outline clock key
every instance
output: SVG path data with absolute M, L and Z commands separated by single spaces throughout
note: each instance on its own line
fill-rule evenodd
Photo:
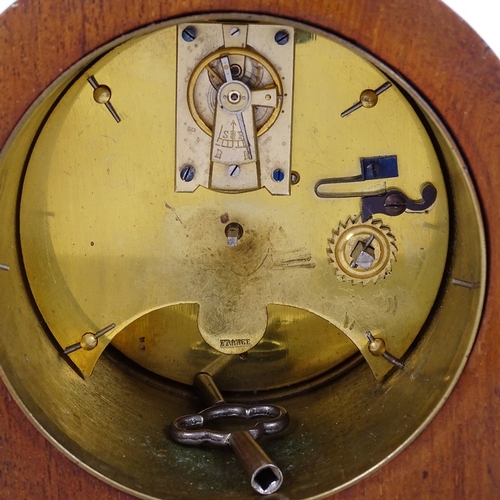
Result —
M 260 494 L 270 494 L 275 492 L 281 487 L 283 480 L 283 473 L 279 468 L 269 457 L 255 440 L 263 435 L 269 435 L 281 432 L 287 428 L 289 423 L 288 412 L 281 406 L 265 404 L 247 405 L 226 403 L 210 373 L 200 372 L 195 375 L 193 384 L 204 401 L 211 405 L 197 414 L 179 417 L 170 425 L 170 435 L 173 440 L 181 444 L 192 445 L 210 444 L 217 446 L 230 446 L 250 478 L 252 488 Z M 258 423 L 250 429 L 229 432 L 212 430 L 203 425 L 222 418 L 235 418 L 246 419 L 259 418 Z

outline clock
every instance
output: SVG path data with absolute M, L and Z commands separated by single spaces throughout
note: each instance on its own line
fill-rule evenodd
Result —
M 449 129 L 413 85 L 419 86 L 411 69 L 393 64 L 390 56 L 369 46 L 379 57 L 348 41 L 349 33 L 306 17 L 286 20 L 283 12 L 230 13 L 174 18 L 177 13 L 174 6 L 144 26 L 106 44 L 101 38 L 45 91 L 21 122 L 3 149 L 5 225 L 2 271 L 5 280 L 4 329 L 12 332 L 1 353 L 4 378 L 27 413 L 53 442 L 86 469 L 121 489 L 145 498 L 192 498 L 204 491 L 227 496 L 275 493 L 297 499 L 329 495 L 350 485 L 389 460 L 418 435 L 447 399 L 468 357 L 479 321 L 486 284 L 486 252 L 480 210 L 460 147 L 476 172 L 459 133 Z M 211 419 L 240 416 L 238 430 L 212 424 Z M 240 471 L 231 452 L 206 445 L 229 443 L 244 465 Z M 430 464 L 421 474 L 425 480 L 434 472 Z

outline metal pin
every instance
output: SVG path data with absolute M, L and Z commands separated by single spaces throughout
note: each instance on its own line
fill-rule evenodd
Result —
M 121 120 L 115 109 L 110 101 L 111 97 L 111 91 L 109 87 L 105 85 L 100 85 L 97 81 L 94 76 L 89 76 L 87 80 L 94 90 L 93 96 L 95 101 L 99 104 L 104 104 L 117 123 L 120 123 Z
M 236 247 L 240 238 L 243 234 L 243 229 L 241 225 L 235 222 L 230 222 L 225 228 L 225 232 L 227 240 L 227 245 L 230 247 Z
M 199 373 L 204 373 L 214 377 L 220 374 L 225 368 L 235 357 L 234 355 L 223 354 L 219 354 L 216 358 L 202 369 Z
M 374 107 L 378 101 L 378 96 L 392 86 L 391 82 L 386 82 L 375 90 L 369 89 L 364 90 L 360 95 L 359 101 L 352 106 L 341 113 L 341 117 L 345 117 L 347 116 L 361 107 L 370 108 Z
M 452 284 L 463 287 L 472 289 L 481 287 L 480 286 L 480 282 L 470 282 L 454 278 L 452 278 Z
M 373 337 L 372 333 L 368 331 L 365 335 L 370 342 L 368 346 L 370 353 L 376 356 L 381 356 L 388 361 L 398 368 L 402 370 L 405 366 L 403 362 L 388 352 L 387 352 L 385 343 L 382 339 Z
M 219 84 L 221 85 L 225 82 L 224 81 L 215 71 L 210 65 L 207 65 L 206 68 L 207 71 L 212 78 L 216 79 Z
M 98 339 L 116 327 L 117 326 L 113 323 L 99 331 L 95 333 L 89 332 L 84 333 L 80 341 L 65 348 L 63 352 L 65 354 L 69 354 L 83 348 L 85 350 L 93 350 L 98 344 Z
M 359 266 L 366 270 L 370 268 L 373 263 L 375 259 L 372 255 L 367 254 L 367 250 L 371 244 L 374 239 L 374 235 L 371 235 L 367 241 L 363 245 L 361 249 L 349 266 L 354 269 Z M 356 247 L 354 251 L 356 253 Z
M 10 266 L 4 264 L 0 264 L 0 270 L 10 271 L 8 270 L 10 270 Z

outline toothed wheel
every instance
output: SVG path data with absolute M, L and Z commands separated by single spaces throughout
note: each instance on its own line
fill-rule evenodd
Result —
M 371 281 L 375 283 L 380 279 L 384 278 L 391 273 L 393 262 L 395 262 L 397 249 L 395 237 L 391 233 L 389 227 L 382 224 L 381 220 L 372 220 L 365 222 L 361 222 L 361 216 L 349 218 L 345 223 L 341 223 L 338 229 L 334 231 L 330 240 L 328 254 L 338 278 L 345 282 L 350 280 L 353 284 L 360 283 L 364 285 Z

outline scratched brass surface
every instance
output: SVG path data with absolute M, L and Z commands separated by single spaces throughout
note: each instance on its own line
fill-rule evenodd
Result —
M 328 365 L 335 366 L 353 353 L 352 342 L 362 354 L 379 380 L 393 365 L 369 353 L 366 330 L 383 337 L 390 353 L 402 357 L 426 321 L 440 285 L 448 249 L 448 203 L 441 167 L 431 141 L 414 110 L 395 85 L 380 96 L 378 106 L 341 118 L 339 114 L 357 100 L 364 87 L 378 87 L 388 79 L 377 68 L 340 44 L 318 36 L 297 36 L 294 73 L 292 164 L 301 177 L 288 196 L 272 196 L 266 189 L 236 194 L 222 193 L 199 187 L 194 193 L 175 193 L 176 29 L 167 27 L 122 45 L 89 67 L 67 91 L 49 117 L 32 151 L 22 192 L 20 223 L 22 252 L 29 283 L 38 307 L 54 336 L 63 348 L 78 341 L 86 331 L 95 332 L 113 322 L 117 325 L 93 351 L 77 350 L 70 358 L 88 376 L 104 348 L 114 338 L 132 360 L 142 360 L 140 343 L 125 331 L 128 325 L 148 313 L 177 304 L 198 304 L 197 327 L 207 346 L 227 354 L 245 353 L 265 338 L 269 304 L 289 306 L 288 322 L 292 324 L 310 313 L 333 324 L 331 339 L 308 329 L 305 321 L 302 335 L 290 336 L 286 344 L 300 369 L 291 373 L 289 383 L 311 376 L 327 366 L 315 364 L 317 348 L 328 352 Z M 418 201 L 422 184 L 430 182 L 437 188 L 437 200 L 428 212 L 376 217 L 392 233 L 397 250 L 390 275 L 365 285 L 339 280 L 329 256 L 329 242 L 342 223 L 361 212 L 360 198 L 319 199 L 313 186 L 322 178 L 356 176 L 360 171 L 360 158 L 397 154 L 399 177 L 342 184 L 336 187 L 368 194 L 394 186 Z M 172 319 L 168 335 L 156 336 L 155 349 L 148 349 L 147 358 L 169 378 L 186 381 L 194 375 L 190 358 L 194 343 Z M 122 120 L 118 124 L 105 107 L 93 101 L 93 89 L 86 79 L 90 76 L 111 88 L 111 102 Z M 224 230 L 227 221 L 239 223 L 245 231 L 236 248 L 227 246 Z M 182 378 L 170 372 L 169 358 L 172 341 L 183 368 Z M 277 385 L 266 377 L 259 369 L 252 377 L 254 385 Z M 338 329 L 346 336 L 338 345 Z
M 233 456 L 220 450 L 184 448 L 169 441 L 165 431 L 173 418 L 201 409 L 197 399 L 179 397 L 133 378 L 101 353 L 112 336 L 101 339 L 95 351 L 77 352 L 71 359 L 90 377 L 82 378 L 59 349 L 78 340 L 84 331 L 94 331 L 115 321 L 114 344 L 133 360 L 174 380 L 185 381 L 198 367 L 192 356 L 214 356 L 197 335 L 196 308 L 220 303 L 220 287 L 235 278 L 234 289 L 250 288 L 242 315 L 265 315 L 263 342 L 268 341 L 272 366 L 246 365 L 245 381 L 220 379 L 230 389 L 283 386 L 285 368 L 295 382 L 306 380 L 352 356 L 355 344 L 367 360 L 334 381 L 283 401 L 293 421 L 284 435 L 265 441 L 266 452 L 278 462 L 286 477 L 279 495 L 284 499 L 321 498 L 363 477 L 408 444 L 440 408 L 461 372 L 477 330 L 484 293 L 486 259 L 480 214 L 470 181 L 456 147 L 423 102 L 418 103 L 443 159 L 442 171 L 424 127 L 396 87 L 382 94 L 376 107 L 359 111 L 339 122 L 339 113 L 355 102 L 364 86 L 375 87 L 388 79 L 406 85 L 386 68 L 387 76 L 340 45 L 318 37 L 296 47 L 299 59 L 313 64 L 295 75 L 293 133 L 309 139 L 294 141 L 292 158 L 301 178 L 288 197 L 273 197 L 262 190 L 237 196 L 207 191 L 174 194 L 173 111 L 175 76 L 164 70 L 145 80 L 160 58 L 164 68 L 174 68 L 174 58 L 164 37 L 156 49 L 154 33 L 117 48 L 90 67 L 98 82 L 111 87 L 111 101 L 123 120 L 117 125 L 106 109 L 92 101 L 92 90 L 83 74 L 65 94 L 44 125 L 22 181 L 28 150 L 48 111 L 70 81 L 91 62 L 87 59 L 48 90 L 26 117 L 0 156 L 0 175 L 2 180 L 0 254 L 11 270 L 2 273 L 0 365 L 3 376 L 23 408 L 49 439 L 86 469 L 117 486 L 142 498 L 255 498 Z M 382 217 L 398 245 L 390 276 L 364 285 L 338 280 L 327 252 L 334 231 L 360 211 L 359 199 L 317 200 L 312 189 L 319 178 L 359 174 L 359 157 L 398 153 L 401 169 L 396 185 L 413 199 L 419 199 L 421 182 L 431 181 L 438 188 L 438 199 L 429 213 Z M 405 370 L 388 372 L 388 362 L 369 354 L 364 329 L 383 336 L 391 353 L 405 356 Z M 251 238 L 237 247 L 234 259 L 225 243 L 221 214 L 242 223 Z M 264 281 L 271 288 L 279 277 L 280 301 L 252 290 L 253 281 Z M 342 71 L 318 62 L 326 50 L 333 51 Z M 149 334 L 151 320 L 153 329 L 173 322 L 166 335 Z M 171 300 L 171 288 L 190 299 L 203 290 L 196 300 Z M 134 65 L 124 63 L 135 49 L 141 56 Z M 336 97 L 310 101 L 328 91 Z M 21 215 L 17 201 L 22 187 Z M 395 151 L 403 141 L 410 147 Z M 392 106 L 389 116 L 383 102 Z M 291 290 L 291 299 L 281 300 Z

